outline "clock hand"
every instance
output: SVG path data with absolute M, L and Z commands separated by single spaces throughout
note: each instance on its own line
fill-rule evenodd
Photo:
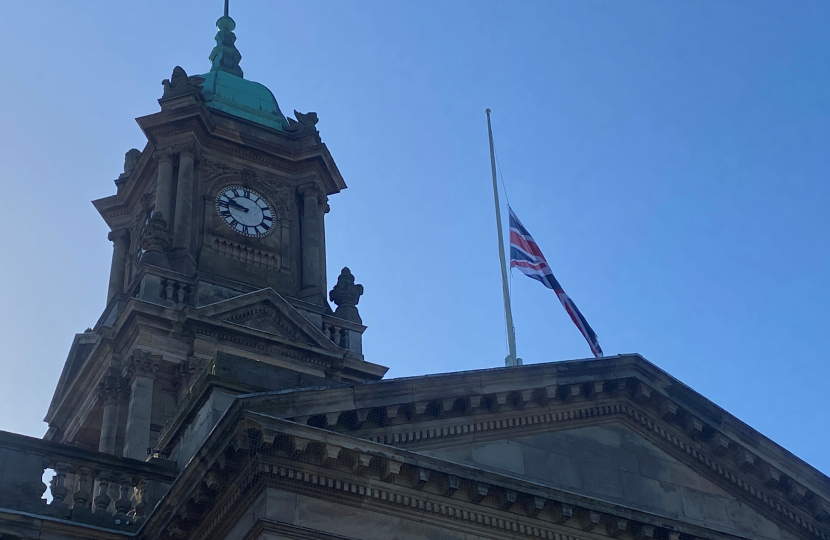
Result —
M 247 213 L 249 210 L 248 208 L 238 203 L 233 199 L 229 199 L 229 204 L 236 207 L 237 208 L 242 210 Z

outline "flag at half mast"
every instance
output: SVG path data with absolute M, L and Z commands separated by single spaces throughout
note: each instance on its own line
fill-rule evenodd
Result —
M 524 274 L 539 281 L 547 287 L 553 290 L 574 323 L 578 328 L 588 343 L 595 357 L 603 357 L 603 352 L 598 342 L 597 336 L 577 307 L 563 289 L 554 276 L 543 254 L 530 234 L 520 221 L 511 208 L 508 207 L 509 213 L 510 241 L 510 268 L 516 267 Z

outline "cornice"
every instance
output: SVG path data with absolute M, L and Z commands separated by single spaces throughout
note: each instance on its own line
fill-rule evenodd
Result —
M 726 533 L 580 496 L 531 482 L 285 421 L 244 410 L 244 404 L 235 403 L 179 478 L 142 530 L 144 538 L 163 540 L 188 537 L 197 540 L 210 540 L 223 537 L 223 529 L 233 524 L 237 509 L 247 507 L 256 494 L 268 486 L 312 497 L 442 526 L 490 538 L 543 538 L 553 540 L 595 539 L 597 534 L 636 540 L 654 539 L 683 540 L 706 538 L 715 540 L 739 538 Z
M 266 149 L 243 145 L 214 138 L 208 141 L 204 148 L 220 155 L 237 157 L 260 166 L 264 166 L 290 176 L 297 176 L 311 171 L 326 184 L 326 194 L 330 195 L 345 189 L 346 185 L 326 147 L 322 144 L 317 148 L 308 149 L 289 156 L 280 155 L 276 157 Z
M 76 522 L 61 518 L 8 509 L 0 509 L 0 523 L 13 524 L 14 534 L 8 534 L 12 538 L 25 538 L 29 539 L 42 538 L 50 538 L 96 540 L 128 540 L 136 537 L 136 532 L 118 531 L 84 523 Z
M 589 361 L 590 377 L 571 363 L 563 369 L 561 364 L 537 365 L 496 372 L 474 372 L 379 382 L 352 387 L 354 393 L 338 403 L 325 399 L 326 390 L 295 391 L 279 414 L 268 402 L 280 403 L 285 399 L 278 395 L 250 398 L 249 408 L 318 427 L 346 433 L 380 443 L 420 449 L 463 442 L 465 437 L 503 437 L 502 431 L 516 433 L 569 428 L 588 422 L 620 420 L 648 435 L 648 439 L 696 468 L 708 478 L 789 528 L 826 540 L 830 509 L 825 489 L 804 481 L 809 475 L 768 457 L 763 448 L 752 447 L 709 421 L 712 417 L 729 415 L 712 404 L 670 400 L 663 387 L 659 371 L 639 357 L 616 358 L 616 369 L 598 370 L 600 361 Z M 691 410 L 705 413 L 697 417 Z

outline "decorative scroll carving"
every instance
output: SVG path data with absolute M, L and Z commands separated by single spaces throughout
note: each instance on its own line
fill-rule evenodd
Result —
M 326 202 L 327 198 L 325 194 L 321 191 L 319 187 L 316 183 L 311 182 L 309 183 L 303 184 L 297 187 L 297 192 L 300 196 L 304 198 L 308 198 L 312 197 L 317 199 L 318 204 L 322 204 Z
M 153 156 L 156 160 L 160 162 L 165 161 L 172 161 L 174 156 L 173 148 L 162 148 L 164 149 L 159 149 L 154 152 Z
M 201 166 L 204 178 L 208 179 L 212 179 L 219 176 L 231 174 L 237 174 L 239 171 L 222 163 L 208 159 L 201 159 Z
M 98 398 L 103 404 L 122 402 L 126 400 L 129 390 L 123 378 L 112 376 L 106 376 L 99 383 L 96 392 Z
M 148 253 L 158 253 L 164 256 L 169 249 L 171 240 L 166 221 L 161 211 L 154 212 L 142 231 L 141 248 Z
M 189 356 L 179 364 L 177 368 L 174 380 L 174 384 L 179 391 L 189 391 L 194 381 L 199 375 L 206 365 L 206 360 L 193 356 Z
M 173 154 L 181 156 L 185 155 L 189 155 L 196 161 L 200 160 L 201 150 L 199 146 L 195 142 L 191 141 L 173 146 L 171 150 L 172 150 Z
M 109 232 L 107 236 L 108 240 L 114 243 L 118 243 L 120 242 L 126 245 L 129 245 L 130 235 L 128 229 L 120 229 L 113 231 Z
M 133 352 L 132 356 L 127 359 L 123 367 L 123 374 L 125 378 L 130 379 L 136 376 L 141 376 L 149 378 L 154 378 L 160 366 L 162 356 L 158 354 L 153 354 L 148 351 L 138 349 Z

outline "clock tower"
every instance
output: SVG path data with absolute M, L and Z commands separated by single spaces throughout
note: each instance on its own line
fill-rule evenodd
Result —
M 356 306 L 363 290 L 346 267 L 328 296 L 337 306 L 333 311 L 327 300 L 325 226 L 330 197 L 347 187 L 317 129 L 317 114 L 293 112 L 295 118 L 285 117 L 269 88 L 244 78 L 234 34 L 235 21 L 226 14 L 217 21 L 216 45 L 210 55 L 209 72 L 191 76 L 178 66 L 163 83 L 159 112 L 136 119 L 148 141 L 144 149 L 127 152 L 124 171 L 115 182 L 117 193 L 93 202 L 110 229 L 113 253 L 106 308 L 94 327 L 76 336 L 47 415 L 47 439 L 143 460 L 148 452 L 177 444 L 176 421 L 214 399 L 220 412 L 235 395 L 259 391 L 360 382 L 381 379 L 387 368 L 365 361 L 362 352 L 363 325 Z

